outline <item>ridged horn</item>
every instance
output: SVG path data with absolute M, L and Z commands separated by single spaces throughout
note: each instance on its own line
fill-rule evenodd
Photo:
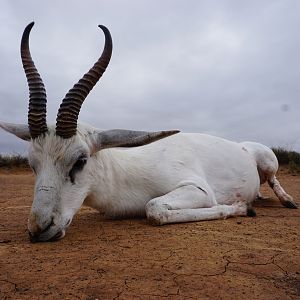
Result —
M 71 137 L 76 134 L 77 126 L 77 121 L 81 106 L 87 96 L 92 89 L 101 77 L 105 71 L 109 63 L 111 57 L 112 51 L 112 39 L 109 31 L 104 25 L 98 25 L 104 33 L 105 37 L 105 44 L 104 49 L 99 59 L 89 71 L 75 84 L 73 88 L 69 90 L 62 102 L 58 111 L 56 122 L 56 134 L 61 137 L 66 139 Z
M 29 45 L 29 38 L 30 32 L 35 22 L 31 22 L 33 23 L 28 24 L 24 30 L 21 41 L 21 55 L 23 67 L 25 72 L 29 88 L 29 99 L 28 122 L 31 137 L 34 139 L 47 131 L 46 114 L 46 103 L 47 103 L 45 87 L 41 78 L 35 66 L 30 54 Z

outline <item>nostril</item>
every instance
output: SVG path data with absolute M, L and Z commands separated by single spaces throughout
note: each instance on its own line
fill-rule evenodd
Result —
M 55 225 L 53 216 L 51 219 L 51 222 L 42 230 L 36 231 L 38 232 L 33 232 L 30 230 L 28 231 L 30 242 L 34 243 L 42 241 L 46 241 L 45 237 L 42 235 L 44 234 L 48 235 L 48 233 L 46 232 L 50 231 L 51 227 Z M 61 232 L 58 233 L 57 232 L 54 238 L 57 239 L 61 236 Z
M 49 224 L 50 225 L 48 225 L 39 233 L 41 234 L 49 230 L 54 224 L 54 219 L 52 216 L 51 221 Z

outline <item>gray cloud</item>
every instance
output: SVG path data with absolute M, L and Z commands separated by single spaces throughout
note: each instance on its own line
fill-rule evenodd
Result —
M 88 97 L 80 114 L 80 121 L 92 124 L 101 128 L 121 128 L 155 130 L 173 128 L 188 132 L 204 132 L 239 141 L 250 140 L 261 142 L 271 146 L 282 146 L 300 150 L 299 127 L 300 96 L 299 80 L 300 76 L 299 60 L 300 38 L 298 33 L 300 26 L 300 2 L 290 0 L 284 1 L 137 1 L 43 1 L 7 1 L 0 2 L 0 40 L 0 74 L 1 78 L 0 93 L 0 120 L 19 123 L 27 121 L 28 90 L 19 55 L 19 42 L 24 27 L 33 19 L 36 23 L 31 35 L 31 52 L 46 85 L 48 94 L 48 122 L 54 122 L 59 105 L 66 92 L 90 67 L 100 54 L 103 44 L 103 34 L 97 27 L 100 22 L 110 28 L 114 42 L 113 58 L 107 72 Z M 0 130 L 0 152 L 24 152 L 27 144 Z

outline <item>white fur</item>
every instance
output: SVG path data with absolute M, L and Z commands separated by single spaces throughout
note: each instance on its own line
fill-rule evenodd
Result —
M 133 148 L 96 149 L 90 134 L 101 131 L 87 125 L 78 125 L 78 134 L 70 139 L 65 140 L 55 135 L 55 127 L 50 127 L 45 137 L 40 137 L 32 141 L 29 152 L 29 161 L 36 174 L 35 194 L 29 220 L 29 230 L 33 233 L 48 226 L 52 221 L 52 227 L 39 239 L 48 240 L 60 231 L 63 236 L 74 215 L 83 204 L 96 208 L 109 217 L 118 217 L 147 216 L 150 221 L 156 224 L 160 224 L 218 219 L 232 216 L 245 215 L 252 202 L 259 194 L 259 184 L 268 180 L 282 203 L 295 204 L 290 196 L 285 193 L 275 176 L 278 166 L 277 159 L 271 150 L 265 146 L 255 143 L 237 143 L 205 134 L 177 134 L 144 146 Z M 73 184 L 70 180 L 69 172 L 81 153 L 86 154 L 89 158 L 83 170 L 77 173 Z

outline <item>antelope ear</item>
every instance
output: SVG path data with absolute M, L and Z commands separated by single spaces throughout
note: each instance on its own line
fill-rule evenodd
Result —
M 148 144 L 180 132 L 178 130 L 166 131 L 153 132 L 137 131 L 114 129 L 115 130 L 102 131 L 98 131 L 91 133 L 91 141 L 94 153 L 102 149 L 117 147 L 136 147 Z
M 29 141 L 31 138 L 28 125 L 24 124 L 17 124 L 2 122 L 0 122 L 0 128 L 1 128 L 10 133 L 24 140 Z

